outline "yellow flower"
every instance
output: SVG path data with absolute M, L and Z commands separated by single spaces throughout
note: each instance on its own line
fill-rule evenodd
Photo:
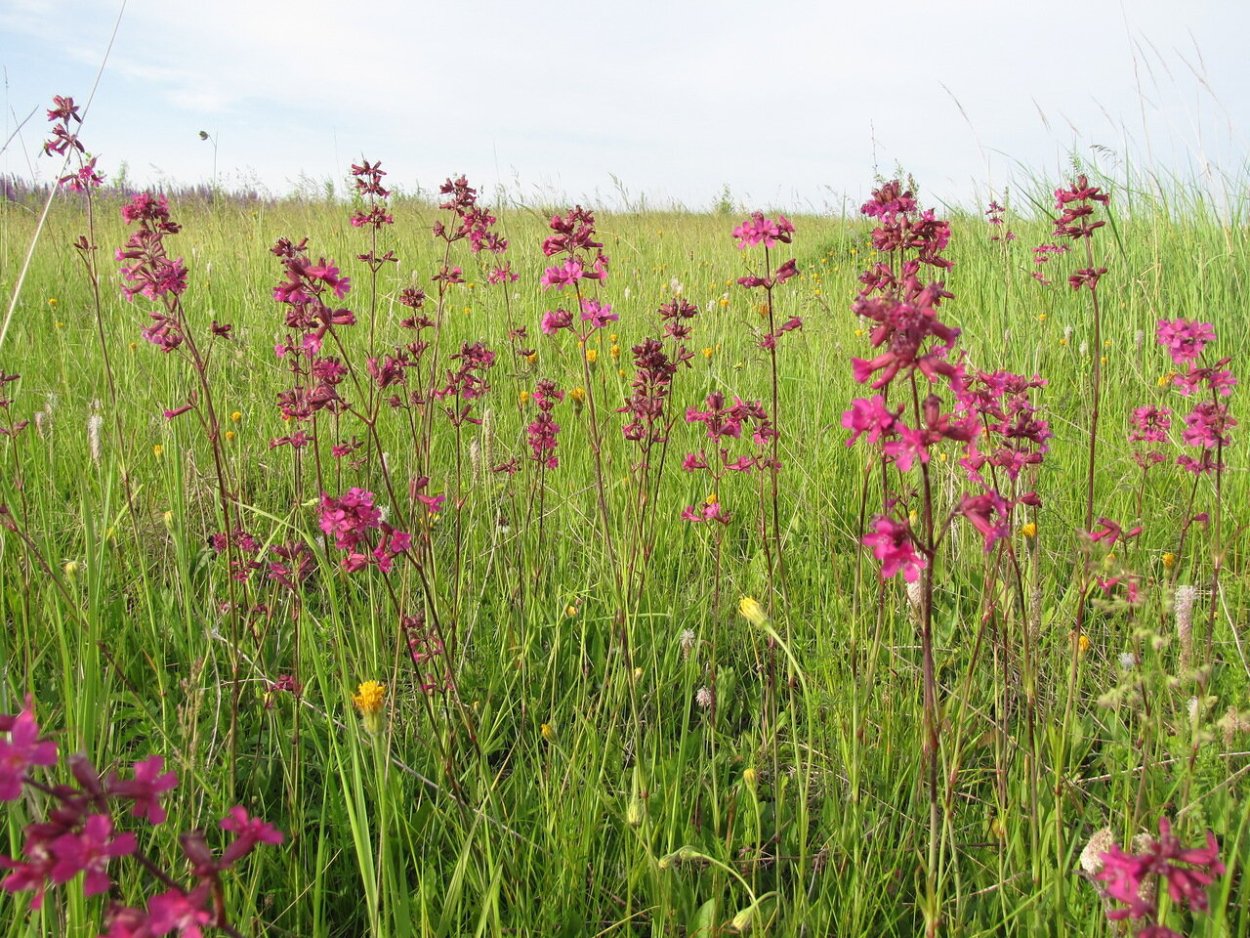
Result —
M 129 344 L 129 349 L 133 351 L 138 348 L 138 343 L 135 341 L 131 341 Z
M 1039 322 L 1045 322 L 1048 318 L 1047 314 L 1043 312 L 1043 313 L 1038 314 L 1037 318 Z
M 571 389 L 569 395 L 572 400 L 579 405 L 584 402 L 586 395 L 585 388 L 578 386 Z
M 1069 339 L 1066 337 L 1061 337 L 1058 343 L 1062 346 L 1067 346 L 1069 343 Z
M 596 363 L 597 359 L 597 350 L 592 348 L 586 350 L 585 355 L 586 362 L 592 365 Z
M 65 324 L 61 321 L 55 321 L 55 328 L 59 330 L 64 328 Z
M 618 341 L 618 334 L 614 333 L 609 335 L 609 339 L 612 344 L 616 344 Z
M 172 510 L 167 510 L 162 514 L 163 522 L 166 527 L 172 529 L 174 518 L 174 514 Z
M 531 365 L 536 364 L 538 359 L 538 355 L 536 351 L 531 352 L 525 356 L 527 363 Z
M 1165 552 L 1161 558 L 1162 563 L 1164 567 L 1170 569 L 1175 565 L 1176 557 L 1174 553 L 1170 552 Z
M 702 348 L 702 354 L 705 359 L 710 361 L 713 356 L 714 352 L 714 348 L 710 346 Z
M 1105 366 L 1108 362 L 1108 356 L 1104 355 L 1100 357 L 1100 363 Z
M 578 607 L 574 604 L 568 604 L 565 609 L 565 615 L 571 618 L 576 616 L 578 612 Z
M 79 565 L 77 561 L 70 560 L 66 562 L 63 567 L 63 572 L 67 578 L 72 579 L 76 577 L 79 569 Z
M 724 308 L 729 306 L 730 302 L 728 296 L 721 296 L 718 300 L 719 307 Z
M 1078 640 L 1078 653 L 1083 655 L 1088 651 L 1091 645 L 1091 642 L 1087 634 L 1082 633 Z
M 152 449 L 153 454 L 155 458 L 160 459 L 163 455 L 164 449 L 162 444 L 155 444 Z
M 1028 539 L 1032 539 L 1036 537 L 1037 533 L 1037 525 L 1033 522 L 1029 522 L 1022 525 L 1019 530 L 1021 535 Z
M 867 334 L 865 328 L 856 328 L 854 332 L 856 337 L 862 337 Z
M 619 345 L 613 344 L 610 348 L 610 354 L 613 359 L 619 359 L 620 353 L 620 349 Z
M 540 727 L 540 733 L 543 739 L 549 743 L 555 742 L 556 734 L 552 725 L 548 723 L 542 723 Z
M 235 410 L 230 415 L 230 420 L 235 423 L 237 423 L 241 421 L 243 415 L 242 415 L 241 411 Z
M 526 390 L 521 390 L 519 393 L 519 402 L 521 406 L 527 405 L 530 399 L 530 392 Z
M 1170 383 L 1171 383 L 1177 372 L 1166 372 L 1159 377 L 1157 383 L 1160 388 L 1166 387 Z
M 224 435 L 227 441 L 232 441 L 236 438 L 236 434 L 234 430 L 227 430 Z
M 58 303 L 58 299 L 54 297 L 50 297 L 48 301 L 48 306 L 55 308 Z
M 359 684 L 356 693 L 352 698 L 352 702 L 362 714 L 374 714 L 379 713 L 383 705 L 386 691 L 386 685 L 373 679 Z
M 739 613 L 753 625 L 760 628 L 768 620 L 768 616 L 758 601 L 749 596 L 745 596 L 740 599 L 739 606 Z
M 749 788 L 754 788 L 757 780 L 757 773 L 754 768 L 748 767 L 742 772 L 742 780 Z
M 386 685 L 377 681 L 371 680 L 359 684 L 356 693 L 352 698 L 352 703 L 360 712 L 364 727 L 369 733 L 376 733 L 380 727 L 380 715 L 384 703 L 386 691 Z
M 705 504 L 710 505 L 715 505 L 718 501 L 718 497 L 716 492 L 712 492 L 707 496 L 705 500 Z

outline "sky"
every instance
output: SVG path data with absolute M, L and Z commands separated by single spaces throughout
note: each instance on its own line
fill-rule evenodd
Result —
M 86 103 L 100 77 L 80 136 L 107 175 L 142 184 L 211 182 L 279 193 L 343 183 L 352 162 L 380 160 L 403 192 L 428 191 L 450 175 L 463 173 L 486 192 L 540 204 L 578 200 L 597 206 L 712 207 L 726 186 L 736 206 L 834 212 L 863 200 L 877 175 L 904 168 L 929 200 L 966 206 L 1068 172 L 1073 156 L 1117 175 L 1127 167 L 1218 186 L 1245 180 L 1250 126 L 1250 5 L 1241 0 L 1047 0 L 896 0 L 890 3 L 615 0 L 563 5 L 512 0 L 330 2 L 266 0 L 0 0 L 0 48 L 5 114 L 0 173 L 47 181 L 60 164 L 38 154 L 53 93 Z

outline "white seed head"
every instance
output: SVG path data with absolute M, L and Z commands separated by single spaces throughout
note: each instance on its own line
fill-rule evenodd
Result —
M 1091 876 L 1097 874 L 1104 866 L 1103 856 L 1115 846 L 1115 840 L 1110 828 L 1104 827 L 1094 833 L 1080 854 L 1079 863 L 1082 869 Z
M 103 422 L 102 416 L 96 412 L 89 416 L 87 424 L 88 445 L 92 460 L 98 463 L 101 458 L 101 433 Z

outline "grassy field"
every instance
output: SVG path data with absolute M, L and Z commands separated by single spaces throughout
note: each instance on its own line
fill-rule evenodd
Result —
M 860 542 L 886 496 L 914 511 L 917 473 L 888 476 L 877 449 L 847 444 L 841 416 L 865 390 L 852 380 L 851 357 L 872 358 L 866 324 L 849 311 L 874 251 L 871 220 L 794 216 L 794 243 L 772 248 L 771 267 L 793 255 L 800 273 L 768 294 L 735 283 L 762 270 L 762 249 L 736 250 L 737 214 L 598 214 L 611 275 L 588 288 L 619 315 L 582 344 L 566 330 L 545 336 L 541 318 L 570 298 L 540 285 L 550 210 L 496 207 L 517 283 L 487 283 L 494 260 L 429 235 L 449 213 L 413 199 L 393 199 L 377 248 L 400 259 L 369 274 L 370 229 L 349 225 L 349 204 L 171 198 L 181 230 L 164 244 L 186 263 L 185 320 L 209 358 L 201 380 L 183 345 L 168 355 L 140 336 L 158 302 L 121 299 L 114 252 L 129 237 L 116 191 L 58 198 L 37 241 L 1 352 L 5 426 L 30 425 L 1 441 L 0 713 L 17 713 L 31 693 L 39 725 L 64 756 L 84 752 L 102 775 L 158 754 L 178 777 L 159 827 L 114 810 L 116 828 L 135 831 L 149 866 L 124 857 L 109 863 L 110 895 L 85 898 L 78 880 L 52 888 L 39 911 L 28 892 L 0 894 L 2 935 L 100 935 L 110 901 L 138 907 L 161 890 L 219 883 L 218 923 L 254 935 L 830 935 L 1121 935 L 1079 858 L 1100 828 L 1125 846 L 1167 817 L 1186 845 L 1214 832 L 1226 872 L 1211 883 L 1209 913 L 1163 907 L 1173 928 L 1193 936 L 1242 935 L 1250 927 L 1247 662 L 1246 463 L 1240 434 L 1223 453 L 1227 471 L 1195 478 L 1177 466 L 1185 401 L 1167 380 L 1176 367 L 1154 336 L 1160 318 L 1212 323 L 1212 354 L 1243 370 L 1250 253 L 1244 215 L 1222 219 L 1192 190 L 1158 194 L 1102 180 L 1113 196 L 1096 237 L 1102 348 L 1095 345 L 1089 292 L 1067 287 L 1078 253 L 1053 259 L 1034 280 L 1033 247 L 1053 240 L 1047 186 L 1006 212 L 1015 241 L 1000 241 L 979 211 L 952 213 L 942 320 L 963 330 L 959 345 L 974 368 L 1043 376 L 1033 398 L 1054 435 L 1044 463 L 1028 472 L 1042 507 L 1022 508 L 991 552 L 963 517 L 952 522 L 932 565 L 931 641 L 936 713 L 927 712 L 919 607 Z M 285 276 L 274 242 L 307 237 L 309 258 L 336 258 L 357 323 L 326 336 L 354 373 L 341 387 L 353 410 L 285 421 L 276 402 L 292 383 L 276 286 Z M 635 346 L 663 329 L 656 309 L 678 295 L 698 308 L 666 405 L 673 427 L 641 470 L 639 447 L 623 438 Z M 780 435 L 777 501 L 768 472 L 686 472 L 681 459 L 705 447 L 704 427 L 684 417 L 716 391 L 765 405 Z M 325 503 L 355 487 L 369 490 L 413 541 L 386 574 L 375 563 L 353 573 L 319 523 Z M 285 834 L 219 875 L 193 876 L 178 835 L 199 828 L 214 851 L 230 840 L 217 823 L 237 804 Z M 364 360 L 413 339 L 400 291 L 423 287 L 431 348 L 402 386 L 370 384 Z M 488 390 L 392 410 L 385 397 L 444 385 L 464 343 L 494 350 Z M 1101 358 L 1100 430 L 1093 513 L 1142 532 L 1109 548 L 1084 536 L 1094 356 Z M 41 204 L 0 203 L 0 286 L 13 297 Z M 1133 409 L 1154 404 L 1176 410 L 1165 462 L 1142 475 L 1127 439 Z M 540 378 L 555 381 L 558 467 L 540 467 L 527 442 Z M 933 451 L 930 506 L 944 519 L 971 489 L 956 457 Z M 31 784 L 5 808 L 9 857 L 57 799 Z M 769 294 L 777 324 L 797 314 L 804 325 L 778 338 L 775 413 L 770 356 L 759 344 Z M 1174 627 L 1177 587 L 1197 586 L 1192 654 Z M 73 242 L 92 224 L 100 301 Z M 441 288 L 430 279 L 445 263 L 463 268 L 464 283 Z M 71 779 L 65 765 L 29 770 L 43 786 Z M 288 588 L 268 574 L 279 560 L 301 572 Z M 681 521 L 715 503 L 729 523 Z M 270 442 L 303 430 L 316 436 L 300 450 Z M 208 541 L 226 522 L 237 536 L 225 551 Z M 336 459 L 330 447 L 356 438 L 361 447 Z M 230 339 L 212 339 L 210 323 L 232 324 Z M 769 451 L 742 437 L 731 454 Z

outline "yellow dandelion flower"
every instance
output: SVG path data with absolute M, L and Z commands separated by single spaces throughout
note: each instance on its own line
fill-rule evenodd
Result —
M 593 349 L 587 349 L 585 353 L 585 358 L 588 364 L 594 365 L 597 360 L 597 350 L 592 348 Z
M 574 604 L 568 604 L 565 609 L 565 615 L 570 618 L 576 617 L 578 610 L 577 606 Z
M 239 423 L 242 419 L 242 415 L 241 411 L 235 410 L 230 415 L 230 420 L 235 423 Z
M 156 444 L 152 447 L 152 451 L 155 458 L 159 459 L 163 456 L 164 448 L 162 444 Z
M 538 355 L 536 351 L 526 354 L 525 358 L 528 364 L 532 365 L 537 363 L 538 359 Z
M 1069 339 L 1066 337 L 1061 337 L 1058 343 L 1062 346 L 1066 346 L 1069 345 Z
M 728 307 L 730 304 L 730 300 L 728 296 L 721 296 L 718 300 L 718 306 L 722 308 Z
M 133 351 L 138 348 L 138 343 L 135 341 L 131 341 L 129 344 L 129 349 Z
M 1176 559 L 1176 555 L 1171 552 L 1165 552 L 1161 558 L 1162 563 L 1164 567 L 1170 569 L 1175 565 Z
M 705 498 L 705 504 L 710 505 L 717 504 L 718 500 L 718 496 L 716 492 L 712 492 Z
M 356 693 L 352 698 L 352 702 L 361 715 L 364 727 L 368 733 L 376 733 L 380 727 L 381 719 L 381 711 L 384 703 L 386 692 L 386 685 L 378 681 L 370 680 L 359 684 Z
M 609 335 L 609 339 L 612 344 L 616 344 L 619 338 L 618 334 L 614 333 Z
M 1091 642 L 1087 634 L 1081 634 L 1078 640 L 1078 653 L 1082 655 L 1089 651 L 1091 644 Z
M 1105 355 L 1100 356 L 1100 364 L 1105 366 L 1108 362 L 1108 357 Z
M 580 404 L 584 402 L 586 395 L 585 389 L 580 386 L 572 388 L 569 394 L 570 398 L 577 404 Z
M 863 328 L 857 328 L 853 331 L 856 337 L 862 337 L 866 335 L 866 330 Z
M 1028 539 L 1034 539 L 1037 535 L 1037 525 L 1033 522 L 1029 522 L 1022 525 L 1019 530 L 1022 536 Z
M 548 723 L 542 723 L 540 727 L 540 733 L 543 739 L 549 743 L 553 743 L 556 738 L 556 733 L 552 725 Z
M 743 596 L 739 602 L 739 613 L 753 625 L 760 628 L 768 620 L 768 616 L 758 601 L 753 598 L 748 596 Z
M 702 348 L 702 355 L 706 360 L 710 360 L 713 356 L 714 352 L 714 348 L 711 346 Z
M 751 788 L 754 788 L 758 778 L 756 769 L 749 767 L 743 770 L 742 777 L 744 784 Z
M 58 300 L 55 296 L 48 299 L 48 305 L 54 308 L 58 305 Z
M 1044 322 L 1047 320 L 1048 316 L 1045 312 L 1038 314 L 1037 319 L 1040 322 Z
M 621 351 L 619 345 L 613 344 L 610 348 L 610 354 L 613 359 L 619 359 Z
M 528 404 L 531 396 L 529 391 L 525 390 L 521 390 L 519 393 L 519 402 L 522 407 Z
M 233 430 L 227 430 L 224 435 L 227 441 L 233 441 L 236 437 L 236 432 Z
M 1166 386 L 1171 383 L 1177 372 L 1167 372 L 1158 377 L 1157 385 L 1161 388 Z

